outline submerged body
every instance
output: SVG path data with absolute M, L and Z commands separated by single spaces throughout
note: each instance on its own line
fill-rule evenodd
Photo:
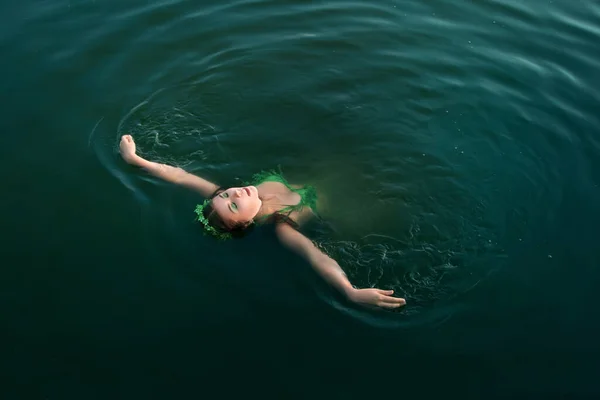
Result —
M 205 229 L 216 236 L 228 237 L 227 233 L 242 230 L 255 223 L 274 223 L 277 236 L 281 243 L 302 257 L 329 283 L 352 301 L 361 304 L 378 306 L 386 308 L 396 308 L 405 305 L 405 299 L 393 297 L 393 290 L 383 290 L 374 288 L 358 289 L 351 284 L 343 270 L 336 261 L 318 249 L 311 240 L 298 231 L 298 227 L 317 215 L 316 205 L 317 199 L 316 190 L 310 186 L 299 186 L 291 185 L 279 174 L 270 172 L 255 175 L 252 185 L 225 189 L 221 189 L 215 184 L 198 176 L 188 173 L 182 169 L 149 161 L 137 155 L 134 140 L 129 134 L 121 138 L 120 151 L 123 158 L 129 164 L 143 168 L 151 174 L 167 181 L 187 187 L 200 193 L 207 200 L 196 208 L 198 219 L 205 225 Z

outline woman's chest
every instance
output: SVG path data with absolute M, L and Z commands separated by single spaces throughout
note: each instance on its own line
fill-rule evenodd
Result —
M 289 207 L 293 207 L 297 205 L 302 201 L 302 197 L 297 193 L 291 190 L 283 184 L 278 182 L 266 182 L 257 186 L 259 196 L 263 199 L 263 203 L 267 202 L 270 212 L 283 212 L 290 218 L 298 224 L 301 225 L 313 216 L 312 211 L 309 207 L 304 207 L 294 210 L 295 209 L 289 210 Z M 285 212 L 287 208 L 290 212 L 289 213 Z
M 291 190 L 283 184 L 278 182 L 265 182 L 257 186 L 258 193 L 261 198 L 273 206 L 281 206 L 285 207 L 290 206 L 294 206 L 301 202 L 301 196 L 297 193 Z

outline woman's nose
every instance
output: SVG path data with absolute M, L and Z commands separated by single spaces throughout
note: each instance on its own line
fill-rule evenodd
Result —
M 241 189 L 236 189 L 235 193 L 236 197 L 241 197 L 242 191 L 241 193 Z

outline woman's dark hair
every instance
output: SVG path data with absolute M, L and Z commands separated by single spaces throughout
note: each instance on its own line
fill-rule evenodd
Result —
M 254 227 L 255 223 L 252 221 L 248 223 L 240 223 L 232 227 L 228 227 L 215 210 L 212 204 L 212 200 L 225 190 L 219 187 L 210 197 L 211 201 L 203 208 L 203 214 L 206 219 L 213 228 L 222 233 L 230 233 L 233 238 L 241 238 L 248 234 Z

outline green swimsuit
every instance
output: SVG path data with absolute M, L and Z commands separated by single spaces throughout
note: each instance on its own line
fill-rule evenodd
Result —
M 278 182 L 283 184 L 290 190 L 300 195 L 301 199 L 298 204 L 288 206 L 277 212 L 276 214 L 283 216 L 286 222 L 290 221 L 296 223 L 289 218 L 289 215 L 293 212 L 302 210 L 303 208 L 308 207 L 312 210 L 314 214 L 318 216 L 317 209 L 317 194 L 316 190 L 313 186 L 307 185 L 300 188 L 299 189 L 293 188 L 281 174 L 274 171 L 265 171 L 253 175 L 252 180 L 247 184 L 256 186 L 266 182 Z

